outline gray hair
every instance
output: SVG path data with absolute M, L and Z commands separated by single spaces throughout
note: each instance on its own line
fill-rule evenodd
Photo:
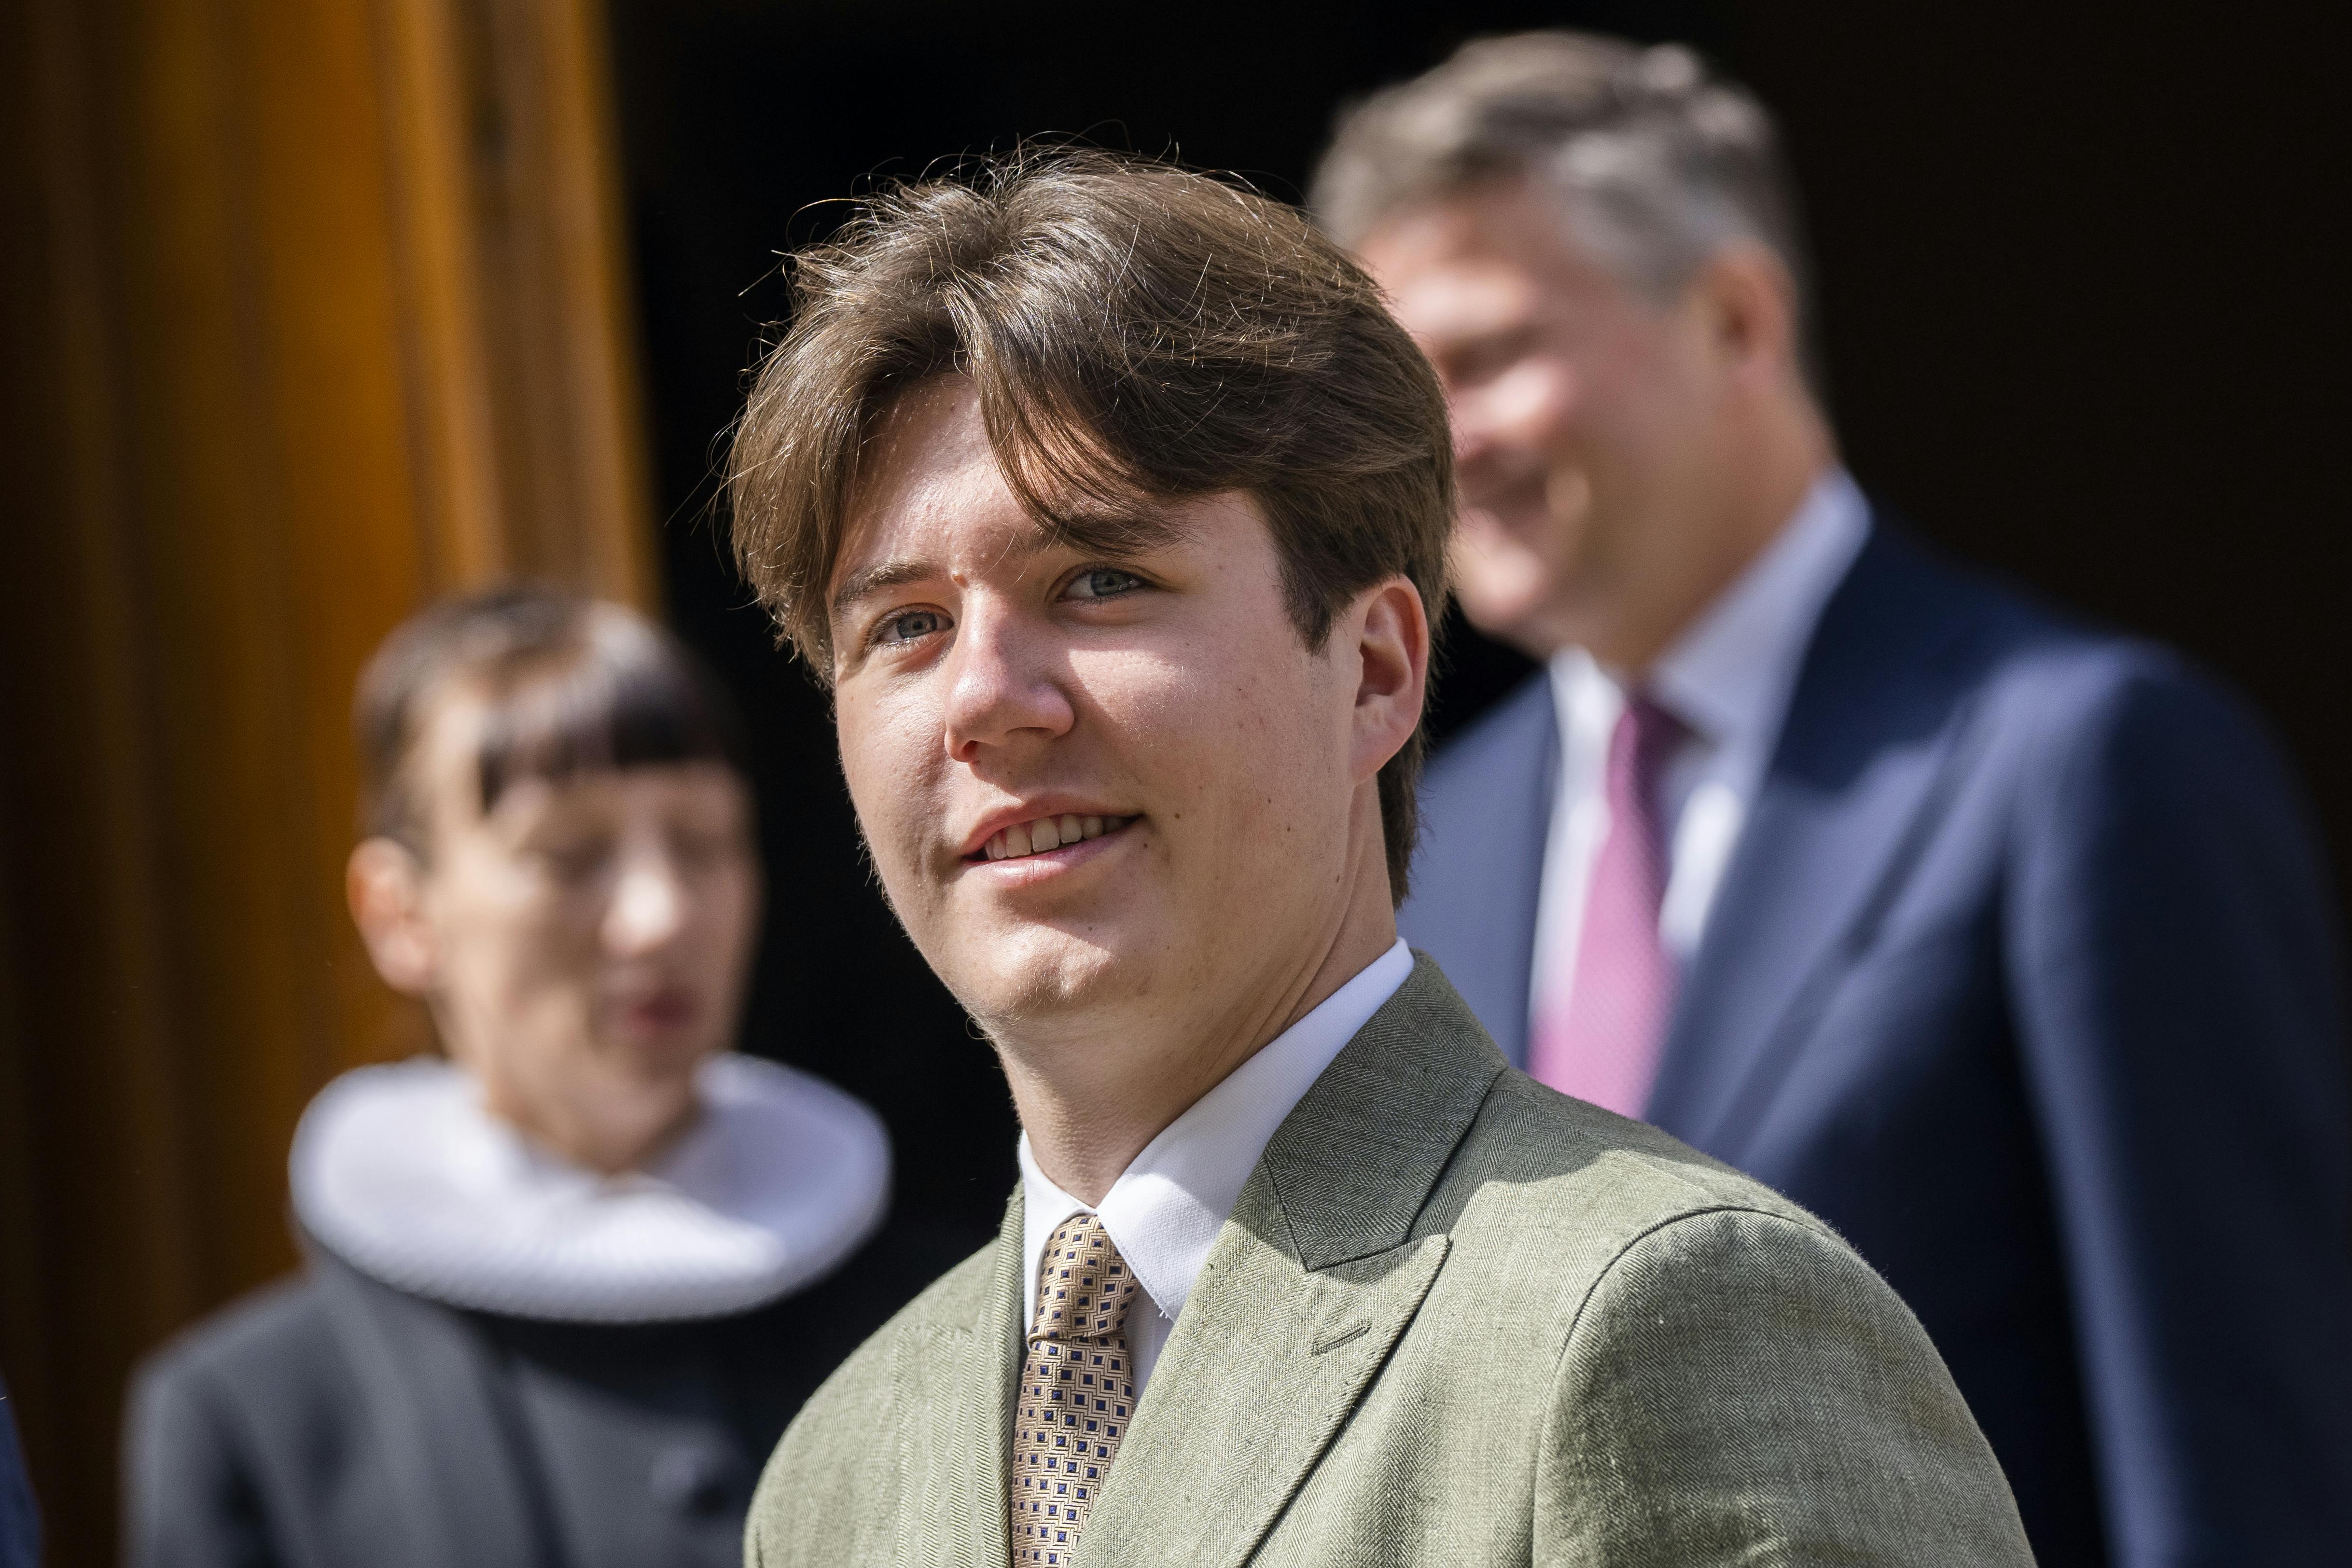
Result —
M 1801 338 L 1808 309 L 1808 273 L 1795 195 L 1769 113 L 1746 89 L 1711 75 L 1696 54 L 1675 44 L 1645 47 L 1595 35 L 1548 30 L 1473 41 L 1434 69 L 1344 110 L 1313 183 L 1309 204 L 1328 233 L 1351 247 L 1396 208 L 1496 179 L 1536 178 L 1559 194 L 1579 243 L 1622 277 L 1655 298 L 1673 298 L 1727 243 L 1750 240 L 1775 253 L 1796 284 Z

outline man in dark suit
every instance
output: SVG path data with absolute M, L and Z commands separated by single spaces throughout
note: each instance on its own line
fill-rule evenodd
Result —
M 1437 958 L 1507 1052 L 1550 1084 L 1644 1119 L 1762 1178 L 1834 1223 L 1919 1312 L 2003 1462 L 2044 1563 L 2303 1563 L 2340 1557 L 2352 1533 L 2352 1163 L 2335 931 L 2312 829 L 2275 746 L 2241 703 L 2168 650 L 2088 630 L 1931 556 L 1871 505 L 1845 474 L 1807 373 L 1801 245 L 1768 117 L 1685 51 L 1549 33 L 1486 41 L 1344 117 L 1315 192 L 1324 223 L 1362 256 L 1439 369 L 1453 411 L 1465 507 L 1454 562 L 1468 614 L 1547 665 L 1433 765 L 1404 935 Z

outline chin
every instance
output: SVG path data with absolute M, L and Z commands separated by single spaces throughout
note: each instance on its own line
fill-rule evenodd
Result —
M 723 1049 L 726 1042 L 714 1040 L 702 1030 L 623 1029 L 612 1040 L 615 1062 L 625 1074 L 641 1082 L 665 1084 L 690 1075 L 707 1060 Z
M 1098 932 L 1083 936 L 1041 922 L 968 932 L 935 966 L 965 1009 L 982 1021 L 1041 1019 L 1077 1009 L 1143 988 L 1138 964 L 1122 951 L 1129 944 L 1104 941 Z

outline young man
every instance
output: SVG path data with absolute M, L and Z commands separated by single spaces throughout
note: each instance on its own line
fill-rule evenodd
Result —
M 1447 425 L 1435 380 L 1360 273 L 1286 207 L 1175 169 L 1065 155 L 891 193 L 796 268 L 797 318 L 759 379 L 734 447 L 736 549 L 748 577 L 835 693 L 844 769 L 884 887 L 912 937 L 996 1045 L 1023 1124 L 1022 1177 L 998 1242 L 948 1275 L 856 1354 L 793 1424 L 767 1469 L 747 1537 L 751 1563 L 2024 1563 L 2027 1550 L 1998 1468 L 1920 1329 L 1880 1280 L 1804 1212 L 1651 1129 L 1558 1094 L 1509 1069 L 1436 967 L 1395 939 L 1392 911 L 1411 854 L 1421 711 L 1452 500 Z
M 1682 50 L 1552 33 L 1485 41 L 1345 119 L 1316 188 L 1326 225 L 1358 252 L 1431 357 L 1450 395 L 1465 508 L 1454 568 L 1470 619 L 1548 664 L 1432 766 L 1426 847 L 1402 928 L 1443 964 L 1508 1055 L 1547 1083 L 1650 1121 L 1825 1217 L 1918 1312 L 2005 1467 L 2038 1556 L 2047 1563 L 2313 1563 L 2342 1552 L 2352 1521 L 2352 1155 L 2335 932 L 2308 821 L 2276 748 L 2242 704 L 2168 651 L 2086 630 L 1930 556 L 1879 515 L 1843 470 L 1803 354 L 1806 275 L 1790 193 L 1763 110 Z

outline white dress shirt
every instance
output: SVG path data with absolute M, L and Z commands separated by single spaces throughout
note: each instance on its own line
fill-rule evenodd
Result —
M 1131 1306 L 1127 1332 L 1139 1394 L 1240 1192 L 1275 1131 L 1337 1055 L 1404 982 L 1413 967 L 1410 949 L 1402 939 L 1209 1091 L 1140 1151 L 1094 1210 L 1149 1298 Z M 1055 1228 L 1089 1207 L 1062 1190 L 1039 1170 L 1024 1132 L 1017 1148 L 1024 1191 L 1024 1323 L 1034 1322 L 1039 1261 Z
M 1665 950 L 1685 965 L 1696 952 L 1718 887 L 1776 745 L 1802 658 L 1822 610 L 1864 546 L 1870 527 L 1867 502 L 1843 469 L 1833 469 L 1818 481 L 1773 541 L 1654 664 L 1643 685 L 1647 695 L 1680 720 L 1690 733 L 1665 767 L 1661 808 L 1669 838 L 1669 873 L 1659 917 Z M 1575 977 L 1542 956 L 1575 953 L 1594 859 L 1609 828 L 1605 769 L 1610 739 L 1624 703 L 1623 679 L 1573 646 L 1550 662 L 1562 755 L 1539 891 L 1530 1016 L 1541 1016 L 1552 987 L 1572 988 Z

